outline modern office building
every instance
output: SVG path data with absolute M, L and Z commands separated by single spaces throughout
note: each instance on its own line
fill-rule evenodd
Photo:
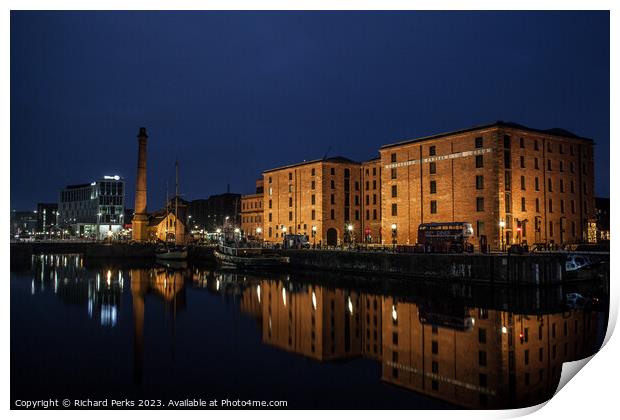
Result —
M 37 232 L 39 233 L 48 234 L 58 228 L 58 203 L 38 203 L 37 208 Z
M 610 199 L 608 198 L 597 197 L 595 200 L 596 210 L 597 232 L 597 240 L 601 242 L 608 241 L 610 240 Z
M 124 221 L 125 189 L 124 181 L 119 175 L 105 176 L 101 179 L 85 184 L 69 185 L 60 192 L 58 209 L 60 227 L 65 228 L 71 228 L 74 234 L 83 237 L 95 237 L 101 239 L 117 233 L 123 228 Z
M 15 236 L 29 236 L 35 234 L 37 229 L 37 211 L 17 211 L 13 210 L 11 213 L 11 235 L 14 239 Z
M 191 216 L 191 229 L 205 230 L 208 232 L 215 232 L 218 228 L 222 228 L 226 220 L 234 226 L 240 226 L 241 194 L 227 192 L 227 193 L 211 196 L 207 199 L 200 199 L 194 200 L 189 203 L 189 216 Z

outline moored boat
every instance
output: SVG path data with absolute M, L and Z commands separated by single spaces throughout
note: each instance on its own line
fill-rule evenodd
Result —
M 156 258 L 164 260 L 183 260 L 187 259 L 188 253 L 186 247 L 176 246 L 175 247 L 165 248 L 159 249 L 161 250 L 156 251 Z
M 285 265 L 289 263 L 289 257 L 281 256 L 270 250 L 260 248 L 238 247 L 220 245 L 214 251 L 214 255 L 220 265 L 227 267 L 245 268 L 256 267 L 271 267 Z

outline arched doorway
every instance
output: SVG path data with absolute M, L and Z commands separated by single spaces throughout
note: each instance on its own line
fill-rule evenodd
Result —
M 327 230 L 326 237 L 326 241 L 328 246 L 336 246 L 337 244 L 337 236 L 338 238 L 337 230 L 334 228 L 330 228 Z

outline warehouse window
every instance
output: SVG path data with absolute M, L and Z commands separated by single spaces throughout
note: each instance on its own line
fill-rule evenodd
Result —
M 540 203 L 538 198 L 536 198 L 535 202 L 536 212 L 539 213 L 540 211 Z
M 290 171 L 288 174 L 288 179 L 291 180 L 292 180 L 292 174 Z
M 476 200 L 476 207 L 477 211 L 484 211 L 484 198 L 482 197 L 477 197 Z
M 548 207 L 549 213 L 553 213 L 553 204 L 552 199 L 549 199 L 549 205 Z
M 330 216 L 331 220 L 335 220 L 335 213 L 334 209 L 331 209 L 330 214 Z
M 397 177 L 397 173 L 396 168 L 392 168 L 391 171 L 391 179 L 396 179 Z M 374 180 L 373 182 L 373 190 L 374 188 Z
M 311 175 L 314 176 L 315 176 L 315 168 L 312 168 L 311 171 Z
M 391 156 L 391 162 L 394 163 L 396 162 L 396 153 L 392 153 Z
M 525 148 L 524 138 L 523 140 L 523 138 L 520 138 L 520 148 Z
M 521 182 L 521 190 L 525 190 L 526 188 L 525 176 L 522 175 L 520 178 Z
M 292 211 L 289 211 L 289 221 L 292 221 L 293 219 L 293 215 Z
M 539 169 L 539 162 L 538 158 L 534 158 L 534 167 L 535 169 Z
M 521 200 L 521 211 L 525 212 L 526 210 L 526 201 L 525 197 L 522 197 Z
M 483 189 L 484 189 L 484 177 L 481 175 L 477 175 L 475 179 L 476 179 L 476 189 L 480 190 Z
M 392 185 L 391 188 L 391 196 L 394 197 L 392 198 L 397 197 L 397 187 L 396 185 Z
M 331 167 L 333 168 L 330 168 L 330 173 L 331 175 L 335 175 L 335 168 Z
M 485 233 L 484 225 L 484 221 L 479 221 L 481 220 L 477 221 L 477 225 L 476 230 L 477 236 L 484 235 Z
M 292 207 L 293 203 L 292 197 L 289 197 L 289 207 Z
M 430 203 L 430 210 L 431 214 L 436 214 L 437 212 L 437 201 L 433 200 Z
M 481 137 L 476 137 L 475 140 L 475 148 L 482 148 L 483 146 L 483 138 Z
M 315 220 L 315 218 L 316 214 L 314 208 L 311 212 L 311 219 L 314 220 Z
M 436 192 L 436 181 L 432 180 L 431 182 L 430 180 L 430 192 L 431 194 L 435 194 Z
M 553 188 L 552 190 L 552 180 L 550 177 L 548 180 L 548 191 L 551 192 L 552 192 Z
M 436 164 L 435 162 L 431 162 L 429 166 L 429 173 L 431 174 L 435 174 L 436 172 Z
M 535 177 L 535 190 L 538 191 L 539 191 L 540 187 L 539 186 L 539 178 L 537 177 Z
M 477 155 L 475 158 L 475 167 L 478 168 L 482 168 L 483 166 L 483 156 L 481 155 Z
M 394 202 L 391 206 L 392 217 L 393 216 L 397 216 L 397 204 L 395 203 Z
M 436 146 L 430 146 L 429 149 L 429 155 L 431 156 L 435 156 L 436 154 Z
M 311 196 L 311 204 L 313 205 L 317 204 L 315 202 L 316 200 L 315 201 L 315 196 L 313 193 Z
M 311 189 L 314 190 L 315 190 L 315 182 L 313 179 L 311 182 Z
M 521 168 L 525 168 L 525 158 L 524 156 L 520 156 L 520 166 Z

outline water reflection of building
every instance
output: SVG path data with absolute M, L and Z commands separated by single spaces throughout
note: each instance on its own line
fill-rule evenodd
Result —
M 572 311 L 549 314 L 522 315 L 504 311 L 470 308 L 455 304 L 415 303 L 391 297 L 360 293 L 314 285 L 293 286 L 287 281 L 261 280 L 257 282 L 250 281 L 241 294 L 241 310 L 260 321 L 263 343 L 321 361 L 328 361 L 361 356 L 380 361 L 383 381 L 464 407 L 473 408 L 502 408 L 534 405 L 549 399 L 555 391 L 561 374 L 562 363 L 586 357 L 596 352 L 604 314 L 596 312 Z
M 320 286 L 302 286 L 298 288 L 291 287 L 291 283 L 268 281 L 264 280 L 243 294 L 244 312 L 258 314 L 262 319 L 262 333 L 264 343 L 319 360 L 331 360 L 359 356 L 361 352 L 361 333 L 360 298 L 358 294 L 339 290 L 329 290 Z M 261 310 L 255 305 L 252 301 L 260 305 Z
M 454 314 L 434 317 L 451 322 L 428 324 L 423 321 L 421 307 L 413 303 L 398 302 L 391 298 L 385 298 L 384 307 L 382 380 L 468 408 L 502 408 L 533 405 L 543 402 L 552 396 L 558 384 L 563 362 L 580 359 L 595 352 L 595 340 L 598 314 L 579 312 L 527 316 L 492 310 L 472 310 L 464 312 L 460 324 Z
M 80 255 L 75 254 L 71 255 L 43 255 L 35 256 L 33 260 L 33 276 L 31 288 L 31 294 L 52 290 L 64 304 L 85 306 L 89 317 L 100 322 L 101 326 L 110 327 L 116 326 L 124 281 L 126 274 L 122 270 L 107 268 L 87 271 L 83 265 L 83 259 Z
M 185 308 L 184 272 L 167 270 L 163 268 L 157 268 L 153 269 L 136 269 L 130 270 L 131 286 L 134 326 L 134 381 L 139 384 L 142 379 L 143 360 L 144 348 L 144 322 L 145 298 L 148 294 L 152 293 L 160 297 L 164 303 L 166 311 L 170 310 L 174 319 L 178 310 Z

